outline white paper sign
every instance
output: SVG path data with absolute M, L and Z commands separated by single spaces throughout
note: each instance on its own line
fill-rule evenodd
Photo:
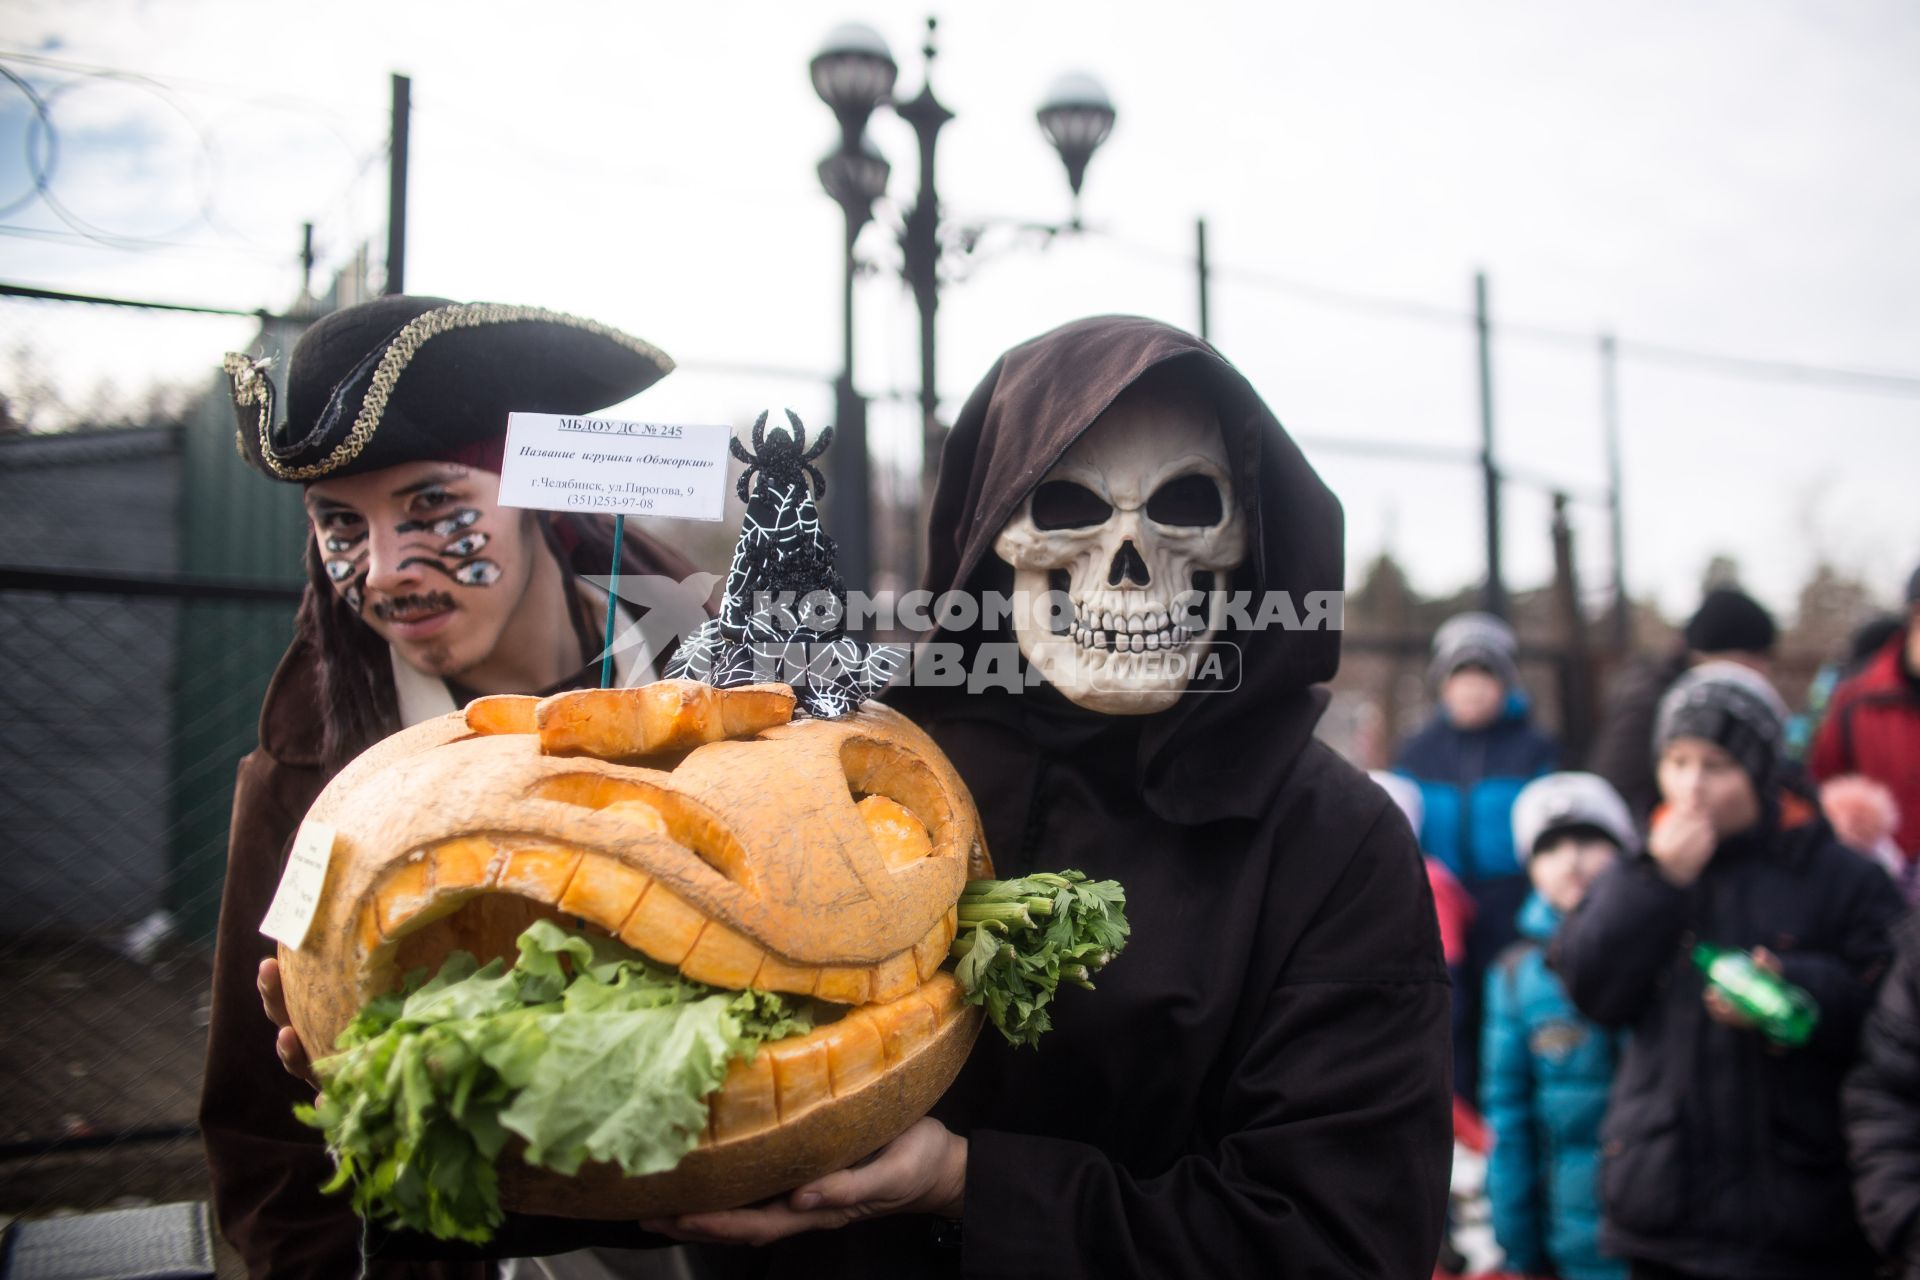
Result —
M 260 932 L 296 950 L 302 946 L 315 916 L 335 845 L 336 832 L 327 824 L 311 819 L 302 823 L 294 841 L 275 896 L 260 926 Z
M 723 519 L 730 427 L 653 423 L 563 415 L 511 413 L 499 497 L 502 505 L 549 510 L 654 516 L 715 521 Z

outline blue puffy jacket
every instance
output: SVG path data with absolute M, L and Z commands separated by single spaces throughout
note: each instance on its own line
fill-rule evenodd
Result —
M 1494 958 L 1516 937 L 1515 916 L 1531 888 L 1513 845 L 1510 810 L 1526 782 L 1557 769 L 1558 744 L 1530 724 L 1525 700 L 1518 692 L 1510 696 L 1499 720 L 1480 730 L 1462 730 L 1449 723 L 1442 707 L 1426 725 L 1403 744 L 1394 769 L 1419 785 L 1425 810 L 1420 836 L 1424 851 L 1448 866 L 1474 900 L 1475 914 L 1468 932 L 1462 984 L 1457 990 L 1454 1012 L 1455 1090 L 1469 1102 L 1477 1097 L 1483 977 Z
M 1494 1232 L 1507 1257 L 1507 1271 L 1555 1274 L 1567 1280 L 1621 1280 L 1627 1265 L 1600 1253 L 1599 1137 L 1615 1063 L 1615 1035 L 1579 1015 L 1558 977 L 1545 966 L 1544 947 L 1560 924 L 1559 914 L 1536 893 L 1522 907 L 1519 924 L 1522 940 L 1512 945 L 1487 974 L 1484 1044 L 1481 1066 L 1481 1109 L 1494 1137 L 1486 1177 Z
M 1514 800 L 1526 783 L 1557 768 L 1558 744 L 1530 724 L 1526 701 L 1518 693 L 1510 695 L 1499 719 L 1483 729 L 1463 730 L 1450 723 L 1443 709 L 1403 744 L 1394 768 L 1420 785 L 1424 810 L 1421 839 L 1424 852 L 1441 860 L 1471 893 L 1484 882 L 1525 876 L 1512 844 L 1511 811 Z

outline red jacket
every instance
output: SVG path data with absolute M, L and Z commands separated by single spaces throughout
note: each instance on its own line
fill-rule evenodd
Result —
M 1893 838 L 1909 860 L 1920 855 L 1920 683 L 1902 669 L 1908 631 L 1903 631 L 1888 641 L 1864 670 L 1838 687 L 1816 738 L 1810 762 L 1811 770 L 1818 781 L 1859 773 L 1890 788 L 1900 809 L 1900 821 Z

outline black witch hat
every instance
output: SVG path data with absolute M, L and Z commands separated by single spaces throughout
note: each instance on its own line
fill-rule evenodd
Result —
M 846 635 L 846 589 L 837 567 L 835 543 L 821 528 L 814 497 L 825 494 L 825 479 L 813 463 L 831 443 L 832 427 L 822 430 L 810 449 L 801 420 L 788 410 L 792 430 L 766 430 L 766 412 L 753 424 L 751 455 L 736 438 L 729 442 L 733 455 L 747 465 L 736 490 L 747 507 L 725 587 L 720 616 L 708 621 L 675 652 L 665 676 L 694 679 L 722 688 L 777 680 L 793 686 L 803 712 L 821 718 L 843 717 L 883 689 L 905 660 L 899 648 L 870 645 Z

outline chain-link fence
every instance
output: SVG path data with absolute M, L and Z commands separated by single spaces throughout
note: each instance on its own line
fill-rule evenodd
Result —
M 0 1041 L 0 1216 L 30 1216 L 208 1198 L 206 1175 L 195 1119 L 205 1042 L 212 939 L 225 860 L 234 765 L 255 743 L 255 722 L 269 675 L 289 636 L 300 584 L 298 495 L 252 478 L 234 452 L 232 409 L 210 372 L 197 395 L 174 393 L 121 402 L 146 420 L 88 416 L 84 370 L 20 396 L 17 360 L 0 392 L 52 430 L 0 433 L 0 933 L 0 991 L 10 1026 Z M 133 320 L 160 340 L 202 342 L 210 371 L 224 348 L 245 346 L 257 323 L 148 313 Z M 21 335 L 107 308 L 12 301 L 0 304 L 0 340 Z

